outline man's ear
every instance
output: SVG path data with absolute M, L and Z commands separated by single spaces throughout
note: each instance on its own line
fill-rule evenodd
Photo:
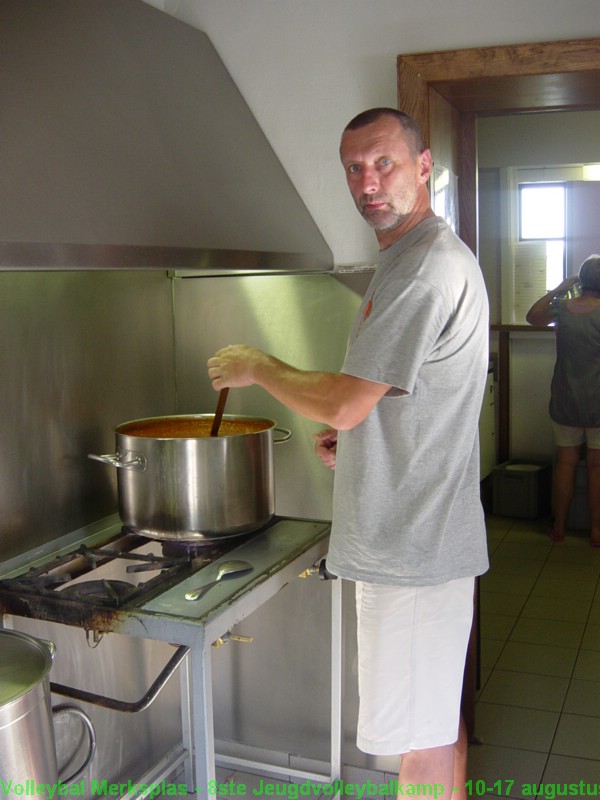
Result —
M 433 158 L 430 150 L 426 149 L 419 155 L 420 163 L 420 182 L 424 184 L 428 181 L 433 169 Z

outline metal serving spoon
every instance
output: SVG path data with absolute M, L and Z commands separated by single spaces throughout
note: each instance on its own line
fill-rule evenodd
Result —
M 198 600 L 205 596 L 209 589 L 223 579 L 246 573 L 252 570 L 253 566 L 245 561 L 234 560 L 224 562 L 219 568 L 216 579 L 185 594 L 185 599 L 192 601 Z

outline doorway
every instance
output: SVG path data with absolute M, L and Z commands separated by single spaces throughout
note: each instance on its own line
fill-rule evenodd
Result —
M 568 110 L 600 110 L 600 38 L 594 38 L 399 55 L 397 59 L 398 107 L 410 114 L 421 124 L 425 138 L 432 150 L 458 177 L 459 236 L 478 255 L 477 132 L 477 116 Z M 509 331 L 499 329 L 498 398 L 499 417 L 498 440 L 498 456 L 500 461 L 508 459 L 510 450 L 509 391 Z
M 478 249 L 477 212 L 477 157 L 476 124 L 477 116 L 546 111 L 600 109 L 600 38 L 489 47 L 404 55 L 397 57 L 398 106 L 417 119 L 423 128 L 425 138 L 434 152 L 444 154 L 444 160 L 458 175 L 458 199 L 461 237 L 476 254 Z

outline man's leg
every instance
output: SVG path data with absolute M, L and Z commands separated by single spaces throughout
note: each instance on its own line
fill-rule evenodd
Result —
M 463 719 L 461 715 L 459 727 L 459 737 L 454 746 L 454 780 L 453 787 L 459 790 L 453 794 L 454 800 L 467 800 L 466 790 L 467 770 L 468 743 L 467 730 Z
M 575 446 L 558 446 L 556 452 L 556 460 L 553 479 L 553 491 L 554 521 L 550 537 L 554 541 L 564 540 L 567 518 L 574 491 L 574 486 L 576 470 L 580 457 L 580 445 Z
M 434 787 L 434 796 L 439 800 L 451 800 L 455 794 L 452 790 L 454 786 L 455 744 L 420 750 L 414 750 L 401 756 L 399 775 L 399 783 L 404 789 L 406 795 L 406 785 L 415 785 L 428 784 Z
M 439 800 L 466 800 L 466 782 L 467 750 L 468 744 L 465 725 L 461 716 L 458 741 L 454 744 L 441 747 L 412 751 L 402 756 L 399 773 L 399 784 L 434 784 L 443 788 L 436 795 Z

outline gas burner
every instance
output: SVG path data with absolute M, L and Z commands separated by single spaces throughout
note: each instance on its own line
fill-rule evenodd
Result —
M 193 559 L 195 563 L 210 563 L 254 536 L 256 531 L 232 537 L 223 537 L 216 539 L 195 541 L 161 540 L 162 553 L 165 558 L 179 557 Z
M 83 599 L 100 603 L 107 603 L 112 606 L 118 606 L 130 595 L 137 589 L 134 585 L 125 581 L 115 580 L 92 580 L 70 584 L 62 590 L 62 595 L 79 600 Z
M 222 544 L 213 541 L 201 542 L 191 542 L 165 541 L 160 543 L 162 552 L 164 558 L 185 558 L 194 560 L 199 559 L 208 564 L 213 560 L 221 555 L 225 550 Z
M 160 543 L 131 533 L 127 528 L 122 529 L 123 538 L 116 541 L 117 547 L 108 547 L 90 548 L 86 546 L 81 546 L 78 552 L 93 569 L 98 565 L 117 559 L 135 562 L 128 565 L 125 571 L 129 574 L 156 571 L 161 572 L 174 568 L 179 569 L 189 567 L 192 561 L 192 555 L 186 552 L 160 555 Z M 154 547 L 156 552 L 141 552 L 149 547 Z

